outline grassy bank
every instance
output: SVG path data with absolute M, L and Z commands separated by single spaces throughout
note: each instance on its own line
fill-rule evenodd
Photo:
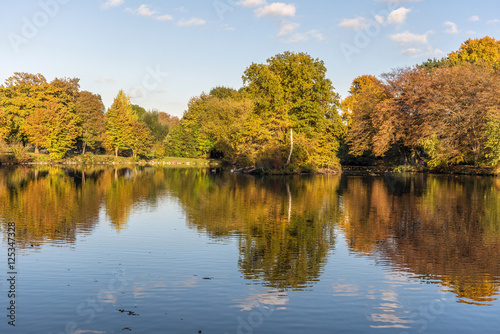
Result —
M 137 160 L 132 157 L 126 157 L 102 154 L 104 155 L 88 153 L 84 155 L 75 155 L 71 154 L 60 160 L 54 160 L 47 154 L 27 152 L 21 155 L 11 152 L 6 153 L 0 153 L 0 165 L 25 165 L 48 164 L 84 164 L 88 165 L 97 164 L 158 164 L 173 165 L 196 166 L 202 166 L 207 167 L 220 165 L 220 161 L 212 159 L 199 159 L 168 157 L 153 159 L 141 159 Z

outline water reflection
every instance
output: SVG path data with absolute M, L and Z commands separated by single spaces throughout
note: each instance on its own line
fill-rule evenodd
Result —
M 16 221 L 18 247 L 35 247 L 46 242 L 72 244 L 80 234 L 92 233 L 102 213 L 117 231 L 126 229 L 130 214 L 137 208 L 147 207 L 154 211 L 165 196 L 176 199 L 185 213 L 187 226 L 216 240 L 237 238 L 239 255 L 238 265 L 243 277 L 253 283 L 271 288 L 280 298 L 274 301 L 259 302 L 285 306 L 287 300 L 285 290 L 302 290 L 312 287 L 320 278 L 329 253 L 334 250 L 336 233 L 343 233 L 352 254 L 373 259 L 379 264 L 392 267 L 395 271 L 404 272 L 423 282 L 438 283 L 455 294 L 461 302 L 479 305 L 489 305 L 498 297 L 500 286 L 500 180 L 487 178 L 461 178 L 427 175 L 371 177 L 336 176 L 261 178 L 228 174 L 215 174 L 199 169 L 169 169 L 140 167 L 65 169 L 49 167 L 32 169 L 24 168 L 0 169 L 0 216 L 3 222 Z M 333 285 L 335 296 L 346 296 L 359 294 L 358 285 L 347 282 Z M 382 298 L 381 309 L 398 309 L 398 301 L 388 294 Z M 398 318 L 392 320 L 403 328 L 408 324 Z M 242 309 L 249 308 L 245 301 L 240 302 Z M 379 317 L 376 322 L 387 320 Z
M 174 179 L 179 183 L 170 185 L 186 211 L 188 224 L 194 228 L 205 231 L 215 238 L 231 235 L 239 235 L 239 266 L 245 278 L 259 282 L 276 289 L 302 289 L 319 279 L 322 267 L 326 261 L 328 252 L 334 245 L 334 225 L 339 216 L 338 199 L 337 193 L 339 181 L 339 177 L 319 177 L 310 179 L 297 177 L 262 179 L 225 174 L 217 176 L 205 177 L 191 175 L 181 179 Z
M 499 291 L 500 265 L 500 196 L 498 180 L 483 178 L 462 178 L 419 175 L 414 177 L 391 176 L 383 178 L 344 178 L 341 193 L 344 211 L 340 226 L 348 241 L 349 247 L 355 254 L 375 256 L 379 259 L 399 269 L 414 273 L 419 279 L 430 282 L 437 281 L 455 293 L 461 302 L 485 305 L 494 300 Z

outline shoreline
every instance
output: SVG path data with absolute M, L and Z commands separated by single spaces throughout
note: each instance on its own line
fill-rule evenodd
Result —
M 398 166 L 394 167 L 388 166 L 342 166 L 342 173 L 352 175 L 364 175 L 379 176 L 386 173 L 401 174 L 407 173 L 416 174 L 420 173 L 423 174 L 446 175 L 456 175 L 477 176 L 500 177 L 500 168 L 490 167 L 478 167 L 462 165 L 464 166 L 454 166 L 438 169 L 431 169 L 427 167 L 403 166 Z
M 500 177 L 500 168 L 488 167 L 460 166 L 456 166 L 440 169 L 431 169 L 426 167 L 404 166 L 350 166 L 345 165 L 340 167 L 340 169 L 319 169 L 313 172 L 307 172 L 287 173 L 279 171 L 272 171 L 268 173 L 262 173 L 257 169 L 253 167 L 242 168 L 228 167 L 217 160 L 194 159 L 184 158 L 165 158 L 168 160 L 162 161 L 157 160 L 147 161 L 96 161 L 92 162 L 72 161 L 39 161 L 18 163 L 16 162 L 0 162 L 0 168 L 4 167 L 23 166 L 25 167 L 34 166 L 118 166 L 123 165 L 179 167 L 221 168 L 235 174 L 258 175 L 333 175 L 342 174 L 360 176 L 381 176 L 388 173 L 395 174 L 423 174 L 446 175 L 483 176 L 490 177 Z

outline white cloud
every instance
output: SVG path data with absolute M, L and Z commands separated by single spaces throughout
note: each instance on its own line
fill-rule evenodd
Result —
M 480 20 L 478 16 L 476 15 L 472 16 L 468 19 L 468 21 L 475 22 L 479 21 Z
M 284 24 L 282 25 L 279 33 L 278 32 L 278 36 L 283 36 L 287 35 L 291 33 L 299 27 L 299 24 L 297 23 L 291 23 L 287 24 Z
M 237 3 L 243 7 L 250 8 L 262 6 L 266 4 L 266 1 L 264 0 L 243 0 L 239 2 Z
M 236 29 L 237 28 L 232 27 L 227 24 L 226 24 L 222 26 L 224 27 L 223 28 L 228 31 L 235 31 Z
M 405 22 L 407 15 L 412 10 L 404 7 L 400 7 L 400 8 L 395 10 L 390 13 L 387 19 L 389 23 L 394 24 L 401 24 Z
M 176 11 L 183 12 L 188 12 L 187 8 L 186 10 L 184 6 L 182 6 L 178 8 L 173 9 Z
M 498 19 L 492 19 L 494 20 L 489 20 L 488 19 L 487 24 L 496 24 L 500 23 L 500 20 Z
M 287 4 L 279 2 L 275 2 L 271 4 L 261 8 L 256 9 L 255 12 L 258 17 L 271 17 L 275 16 L 280 17 L 293 17 L 296 13 L 296 9 L 295 5 L 291 4 Z
M 402 51 L 401 54 L 404 55 L 414 55 L 419 53 L 423 51 L 422 50 L 414 48 L 409 48 L 407 49 Z
M 392 40 L 401 44 L 405 44 L 416 43 L 426 44 L 428 43 L 427 36 L 430 32 L 421 35 L 413 34 L 407 31 L 404 31 L 406 32 L 395 34 L 390 36 L 391 40 Z
M 205 20 L 197 18 L 192 18 L 188 20 L 186 19 L 182 19 L 176 24 L 179 26 L 200 26 L 205 24 L 206 22 Z
M 457 34 L 459 32 L 457 24 L 454 23 L 450 21 L 446 21 L 448 22 L 443 23 L 443 25 L 448 27 L 448 29 L 444 31 L 449 34 Z
M 475 31 L 466 31 L 466 34 L 471 35 L 475 35 L 478 33 Z
M 166 14 L 164 15 L 163 15 L 156 17 L 157 20 L 162 21 L 169 21 L 173 20 L 173 17 L 170 15 Z
M 305 33 L 297 33 L 292 35 L 289 39 L 285 40 L 286 43 L 293 43 L 306 42 L 312 39 L 314 39 L 318 41 L 321 41 L 325 39 L 323 35 L 317 31 L 315 30 L 311 30 Z
M 116 7 L 122 5 L 124 2 L 124 0 L 109 0 L 102 4 L 101 8 L 104 9 L 110 8 L 112 7 Z
M 428 56 L 432 56 L 437 57 L 445 54 L 444 53 L 442 50 L 438 49 L 433 49 L 431 47 L 427 53 Z
M 368 27 L 367 20 L 363 17 L 356 17 L 358 18 L 350 19 L 344 19 L 340 22 L 339 26 L 346 28 L 359 29 L 364 29 Z
M 142 16 L 148 17 L 152 16 L 157 13 L 157 11 L 151 10 L 148 5 L 143 4 L 137 9 L 136 13 L 137 15 Z

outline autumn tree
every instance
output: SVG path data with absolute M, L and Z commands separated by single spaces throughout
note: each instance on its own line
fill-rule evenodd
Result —
M 165 112 L 159 112 L 158 116 L 158 120 L 161 125 L 167 125 L 169 129 L 169 131 L 178 125 L 179 125 L 180 121 L 181 120 L 177 117 L 169 114 Z
M 25 131 L 29 141 L 38 147 L 45 147 L 50 153 L 51 157 L 58 159 L 62 158 L 68 150 L 72 148 L 76 142 L 77 137 L 80 135 L 80 129 L 79 127 L 80 119 L 76 114 L 72 112 L 62 103 L 54 101 L 46 102 L 42 107 L 37 108 L 35 112 L 29 115 L 26 119 Z
M 105 145 L 109 148 L 115 150 L 115 156 L 118 156 L 119 150 L 132 149 L 135 158 L 139 154 L 145 154 L 147 150 L 151 147 L 151 135 L 150 131 L 144 123 L 139 118 L 136 112 L 137 108 L 131 105 L 129 97 L 121 90 L 120 90 L 112 105 L 106 113 L 106 128 Z
M 500 117 L 500 83 L 499 76 L 489 67 L 481 65 L 463 64 L 449 69 L 443 69 L 433 75 L 431 79 L 434 94 L 430 94 L 427 98 L 428 108 L 433 111 L 430 120 L 432 127 L 431 133 L 442 148 L 441 152 L 451 163 L 472 162 L 476 167 L 485 157 L 486 146 L 492 148 L 491 142 L 497 135 L 498 127 L 497 123 Z M 494 160 L 499 158 L 489 155 Z
M 40 74 L 32 74 L 20 72 L 15 72 L 13 76 L 9 77 L 5 82 L 5 86 L 0 87 L 0 105 L 3 110 L 4 123 L 2 132 L 9 134 L 6 136 L 12 138 L 13 140 L 26 141 L 26 137 L 24 128 L 26 124 L 26 118 L 35 111 L 36 108 L 40 106 L 44 96 L 47 83 L 46 79 Z
M 106 118 L 106 145 L 115 152 L 115 156 L 118 156 L 119 150 L 127 149 L 131 147 L 133 143 L 133 124 L 137 122 L 138 118 L 131 105 L 129 97 L 125 94 L 123 90 L 120 90 L 112 105 L 107 112 L 105 116 Z
M 105 119 L 104 114 L 105 108 L 100 96 L 87 91 L 81 91 L 78 96 L 75 103 L 76 112 L 79 116 L 81 120 L 81 125 L 80 123 L 81 130 L 82 154 L 85 154 L 87 147 L 94 149 L 100 145 L 103 139 L 103 135 L 105 131 Z
M 359 156 L 365 153 L 369 153 L 373 151 L 373 143 L 374 137 L 379 129 L 375 128 L 374 121 L 375 114 L 377 113 L 377 107 L 379 103 L 390 97 L 386 87 L 375 77 L 371 75 L 364 75 L 354 79 L 349 91 L 349 96 L 342 101 L 343 117 L 348 125 L 348 131 L 346 140 L 349 146 L 349 152 L 355 156 Z
M 9 121 L 7 113 L 6 114 L 4 107 L 0 106 L 0 141 L 5 140 L 7 139 L 11 130 L 11 122 Z
M 146 123 L 137 121 L 132 124 L 133 129 L 132 134 L 132 142 L 130 148 L 132 149 L 134 158 L 137 158 L 138 155 L 146 155 L 149 151 L 153 143 L 154 138 L 151 134 L 151 132 Z
M 377 111 L 374 115 L 373 122 L 376 132 L 373 138 L 373 147 L 374 153 L 378 156 L 385 156 L 391 149 L 396 152 L 403 163 L 415 163 L 419 156 L 422 138 L 433 125 L 427 121 L 428 114 L 432 111 L 427 108 L 427 97 L 435 92 L 430 91 L 429 76 L 426 71 L 418 67 L 411 68 L 402 68 L 383 75 L 390 98 L 380 102 L 377 106 Z
M 476 39 L 469 39 L 462 44 L 459 50 L 452 52 L 448 55 L 449 60 L 454 64 L 470 63 L 487 65 L 499 70 L 500 62 L 500 40 L 496 40 L 488 36 L 485 37 Z

